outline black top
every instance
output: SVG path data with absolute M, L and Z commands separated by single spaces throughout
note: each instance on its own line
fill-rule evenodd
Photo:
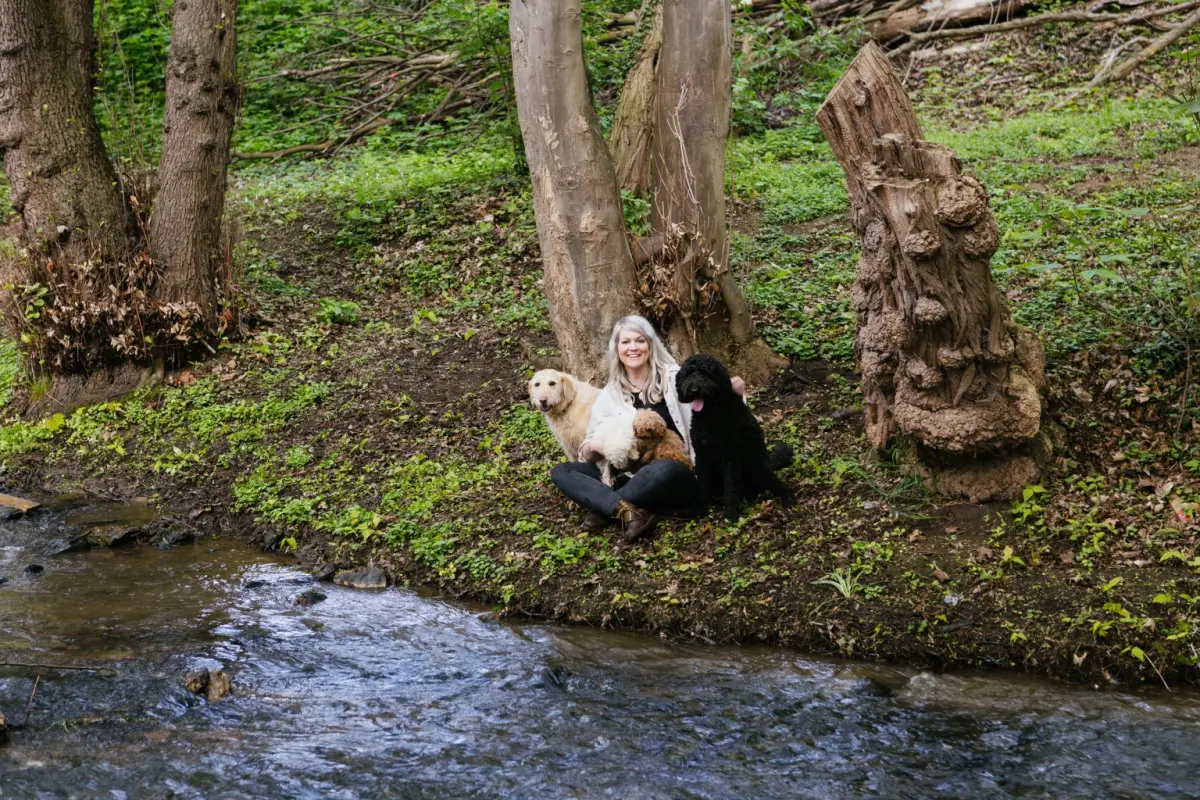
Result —
M 633 405 L 635 409 L 648 409 L 657 413 L 664 421 L 669 430 L 677 434 L 680 434 L 669 412 L 668 407 L 664 399 L 654 404 L 648 404 L 644 401 L 639 393 L 632 393 Z

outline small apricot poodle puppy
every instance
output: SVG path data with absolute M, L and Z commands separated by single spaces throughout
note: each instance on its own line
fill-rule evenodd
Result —
M 693 464 L 687 454 L 683 440 L 678 434 L 668 428 L 662 417 L 655 411 L 644 409 L 637 412 L 633 419 L 633 431 L 636 439 L 639 465 L 643 466 L 655 460 L 663 459 L 676 461 L 691 469 Z

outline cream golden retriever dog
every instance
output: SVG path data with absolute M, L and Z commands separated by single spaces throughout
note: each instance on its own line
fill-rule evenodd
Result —
M 593 405 L 600 391 L 595 387 L 566 373 L 555 370 L 546 369 L 537 372 L 530 380 L 528 386 L 530 402 L 536 410 L 541 411 L 555 438 L 571 461 L 577 460 L 579 448 L 585 437 Z

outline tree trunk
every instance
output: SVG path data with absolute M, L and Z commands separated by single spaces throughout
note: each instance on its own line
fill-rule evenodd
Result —
M 862 376 L 868 438 L 882 448 L 897 431 L 916 440 L 947 477 L 940 484 L 977 499 L 1013 493 L 1037 473 L 1028 458 L 1013 453 L 1039 436 L 1044 361 L 1041 346 L 1032 333 L 1013 322 L 1005 301 L 990 277 L 990 260 L 999 238 L 985 188 L 973 177 L 963 175 L 956 155 L 946 147 L 924 141 L 911 106 L 883 51 L 868 43 L 816 113 L 822 131 L 846 173 L 854 225 L 863 247 L 852 297 L 858 316 L 856 355 Z M 975 458 L 993 456 L 985 465 Z
M 224 258 L 221 229 L 231 137 L 240 94 L 237 80 L 235 24 L 238 0 L 177 0 L 172 12 L 172 35 L 167 63 L 162 155 L 159 171 L 159 185 L 149 226 L 151 259 L 163 270 L 154 288 L 155 299 L 176 304 L 195 304 L 209 331 L 214 328 L 220 271 Z
M 663 7 L 660 3 L 656 8 L 650 29 L 647 33 L 638 60 L 630 70 L 620 96 L 610 137 L 610 143 L 619 189 L 630 191 L 641 197 L 649 196 L 651 185 L 652 147 L 655 133 L 657 88 L 656 71 L 662 39 Z
M 613 324 L 634 309 L 636 280 L 614 169 L 591 100 L 583 54 L 580 0 L 513 0 L 510 12 L 510 33 L 519 119 L 533 187 L 534 208 L 545 275 L 545 290 L 553 325 L 570 372 L 589 378 L 598 377 Z
M 92 79 L 95 47 L 92 0 L 0 0 L 0 151 L 11 188 L 13 207 L 21 215 L 23 240 L 31 252 L 49 257 L 56 263 L 55 272 L 43 282 L 56 284 L 72 282 L 65 266 L 99 258 L 120 259 L 128 245 L 126 208 L 115 171 L 107 155 L 93 113 Z
M 658 308 L 669 308 L 665 323 L 669 338 L 682 357 L 703 350 L 719 356 L 752 381 L 767 378 L 778 361 L 757 335 L 749 308 L 728 267 L 724 183 L 725 151 L 730 118 L 732 82 L 732 32 L 730 4 L 727 0 L 664 0 L 663 38 L 658 67 L 658 103 L 654 155 L 654 190 L 651 214 L 652 229 L 667 245 L 663 255 L 672 262 L 671 270 L 652 269 L 647 283 L 659 296 L 650 300 Z

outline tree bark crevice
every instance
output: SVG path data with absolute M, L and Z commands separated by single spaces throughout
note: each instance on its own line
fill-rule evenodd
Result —
M 652 187 L 651 168 L 656 125 L 657 81 L 656 74 L 662 42 L 663 8 L 661 2 L 655 9 L 653 18 L 637 60 L 629 72 L 619 98 L 610 138 L 610 144 L 619 188 L 643 197 L 648 196 Z

